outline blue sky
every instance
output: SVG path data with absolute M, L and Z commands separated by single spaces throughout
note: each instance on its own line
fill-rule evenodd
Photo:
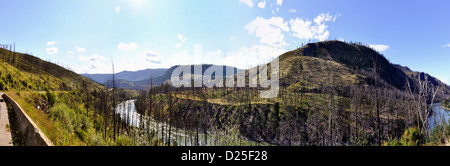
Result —
M 371 45 L 385 55 L 391 62 L 407 66 L 414 70 L 427 72 L 450 84 L 450 9 L 450 1 L 442 0 L 419 1 L 415 0 L 374 0 L 370 1 L 352 0 L 224 0 L 66 0 L 0 0 L 0 44 L 16 43 L 16 51 L 31 53 L 36 56 L 66 66 L 79 73 L 112 73 L 111 59 L 114 60 L 116 71 L 132 71 L 149 68 L 166 68 L 176 64 L 209 63 L 231 65 L 242 68 L 247 68 L 265 62 L 287 51 L 293 50 L 307 42 L 335 39 L 349 41 L 357 41 Z M 193 58 L 195 50 L 200 44 L 203 58 Z

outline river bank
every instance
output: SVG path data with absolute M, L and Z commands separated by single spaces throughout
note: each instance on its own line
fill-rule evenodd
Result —
M 161 140 L 166 144 L 169 143 L 166 141 L 170 140 L 170 145 L 187 146 L 259 146 L 269 146 L 269 143 L 262 142 L 258 142 L 248 139 L 240 133 L 233 130 L 233 131 L 226 132 L 222 130 L 211 130 L 211 128 L 208 128 L 206 133 L 204 127 L 194 128 L 196 127 L 191 128 L 180 126 L 175 123 L 171 126 L 166 122 L 157 120 L 151 117 L 145 116 L 141 116 L 141 114 L 137 112 L 135 105 L 135 100 L 127 100 L 117 104 L 115 111 L 124 122 L 132 126 L 137 130 L 143 129 L 144 130 L 150 130 L 157 138 Z

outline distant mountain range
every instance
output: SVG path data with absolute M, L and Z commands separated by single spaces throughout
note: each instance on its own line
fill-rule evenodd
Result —
M 287 52 L 279 56 L 280 86 L 295 89 L 302 86 L 302 91 L 317 91 L 314 86 L 318 85 L 339 86 L 343 87 L 358 84 L 358 85 L 391 87 L 404 91 L 408 82 L 415 88 L 418 83 L 418 78 L 424 81 L 426 75 L 431 86 L 438 87 L 443 91 L 437 96 L 450 96 L 450 87 L 436 78 L 425 73 L 413 71 L 407 67 L 391 63 L 382 55 L 368 46 L 356 43 L 349 43 L 338 41 L 323 41 L 325 42 L 310 43 L 302 47 L 292 51 Z M 138 71 L 126 71 L 115 74 L 117 87 L 131 89 L 145 89 L 150 87 L 150 84 L 157 85 L 170 80 L 171 74 L 174 69 L 179 65 L 166 69 L 149 69 Z M 112 74 L 82 74 L 82 75 L 107 86 L 111 85 Z M 229 66 L 224 66 L 224 71 L 228 68 L 233 68 L 235 73 L 245 71 L 248 78 L 248 70 L 244 70 Z M 203 72 L 212 65 L 207 64 L 203 64 L 202 67 Z M 222 73 L 226 76 L 226 73 Z
M 116 86 L 120 88 L 131 89 L 144 89 L 149 88 L 151 84 L 155 85 L 159 85 L 167 81 L 170 81 L 172 73 L 177 67 L 184 66 L 189 66 L 187 65 L 177 65 L 170 68 L 150 69 L 141 70 L 137 71 L 126 71 L 120 72 L 115 74 Z M 112 86 L 112 74 L 80 74 L 94 81 L 110 87 Z M 230 68 L 236 73 L 244 70 L 229 66 L 223 66 L 223 72 L 224 70 L 223 77 L 229 76 L 225 71 Z M 214 65 L 208 64 L 202 64 L 202 73 L 204 73 L 207 69 Z M 188 65 L 192 67 L 191 68 L 192 74 L 194 74 L 194 66 L 200 66 L 198 65 Z
M 168 69 L 166 68 L 162 68 L 158 69 L 148 69 L 136 71 L 123 71 L 115 74 L 115 79 L 120 80 L 124 80 L 132 82 L 135 81 L 139 81 L 149 79 L 153 77 L 154 78 L 159 77 L 165 74 Z M 86 74 L 80 74 L 95 81 L 103 84 L 110 80 L 112 80 L 112 74 L 88 74 L 84 73 Z

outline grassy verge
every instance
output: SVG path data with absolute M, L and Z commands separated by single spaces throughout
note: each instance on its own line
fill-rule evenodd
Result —
M 145 142 L 137 140 L 144 138 L 139 138 L 136 135 L 124 134 L 117 136 L 115 141 L 113 141 L 112 136 L 111 126 L 107 126 L 107 132 L 105 133 L 103 123 L 104 118 L 95 111 L 91 106 L 88 110 L 84 104 L 83 104 L 81 95 L 74 91 L 66 92 L 61 91 L 59 92 L 48 92 L 44 93 L 32 92 L 6 92 L 9 96 L 15 100 L 42 131 L 56 146 L 123 146 L 150 145 L 147 143 L 136 143 L 139 142 Z
M 38 100 L 42 98 L 46 94 L 33 93 L 29 92 L 25 93 L 7 92 L 7 94 L 17 102 L 24 110 L 27 114 L 53 143 L 58 146 L 78 146 L 89 145 L 89 142 L 86 140 L 89 135 L 96 136 L 95 131 L 96 130 L 92 131 L 89 127 L 82 128 L 86 130 L 80 130 L 83 126 L 82 121 L 84 124 L 88 124 L 93 123 L 86 117 L 78 117 L 77 113 L 60 101 L 56 101 L 55 106 L 50 108 L 47 113 L 41 110 L 34 106 L 34 103 Z M 76 128 L 73 126 L 79 126 L 80 128 Z M 77 120 L 72 120 L 72 118 L 76 118 Z

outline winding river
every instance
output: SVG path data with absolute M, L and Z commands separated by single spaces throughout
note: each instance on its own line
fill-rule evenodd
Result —
M 136 110 L 134 104 L 135 100 L 129 100 L 118 104 L 115 110 L 120 116 L 124 120 L 129 124 L 133 126 L 139 127 L 140 123 L 140 114 Z M 435 124 L 439 123 L 448 122 L 450 118 L 450 110 L 442 109 L 440 103 L 436 103 L 432 105 L 432 112 L 428 119 L 430 126 L 431 130 Z M 172 126 L 171 136 L 171 140 L 177 140 L 178 145 L 185 146 L 189 146 L 193 145 L 192 142 L 192 138 L 190 138 L 185 134 L 193 131 L 187 131 L 173 127 Z M 157 128 L 159 138 L 163 138 L 163 134 L 167 135 L 168 125 L 165 123 L 156 123 L 155 121 L 151 121 L 151 125 Z M 207 140 L 207 146 L 213 145 L 214 141 L 214 134 L 209 133 Z M 199 140 L 204 140 L 204 134 L 199 134 Z
M 450 110 L 449 110 L 442 108 L 440 103 L 436 103 L 432 105 L 432 112 L 430 116 L 429 115 L 428 120 L 430 123 L 430 128 L 431 130 L 434 126 L 436 124 L 446 122 L 447 124 L 450 117 Z
M 140 123 L 141 115 L 136 111 L 134 102 L 136 100 L 129 100 L 119 103 L 115 109 L 115 112 L 120 115 L 121 119 L 133 126 L 138 127 L 142 124 Z M 192 137 L 194 131 L 188 131 L 172 127 L 171 134 L 171 142 L 176 141 L 179 146 L 190 146 L 195 145 L 194 142 L 195 138 Z M 157 122 L 153 120 L 149 120 L 151 124 L 147 126 L 150 126 L 158 132 L 158 138 L 162 138 L 167 136 L 168 134 L 169 125 L 165 123 Z M 199 134 L 199 138 L 198 138 L 200 145 L 205 146 L 213 146 L 216 142 L 214 134 L 208 132 L 207 137 L 207 144 L 204 143 L 205 137 L 204 133 Z M 149 121 L 144 121 L 144 123 L 148 123 Z

